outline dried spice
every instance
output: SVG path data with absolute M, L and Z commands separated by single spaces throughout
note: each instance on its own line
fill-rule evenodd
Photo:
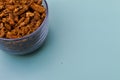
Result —
M 0 38 L 6 38 L 11 39 L 20 38 L 29 34 L 30 34 L 36 30 L 41 24 L 46 16 L 46 10 L 43 6 L 42 4 L 42 0 L 0 0 Z

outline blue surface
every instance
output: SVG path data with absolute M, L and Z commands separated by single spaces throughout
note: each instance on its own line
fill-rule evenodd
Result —
M 49 21 L 49 29 L 50 29 L 48 37 L 46 42 L 44 46 L 36 52 L 35 53 L 37 54 L 26 56 L 14 56 L 3 53 L 5 52 L 0 51 L 0 80 L 120 80 L 120 26 L 120 0 L 46 0 L 48 1 L 50 14 Z

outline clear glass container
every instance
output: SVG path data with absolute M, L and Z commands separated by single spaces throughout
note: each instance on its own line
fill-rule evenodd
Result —
M 44 42 L 47 36 L 48 32 L 48 6 L 46 0 L 43 0 L 43 5 L 46 9 L 46 16 L 43 22 L 37 30 L 30 34 L 21 38 L 13 39 L 0 38 L 0 49 L 4 51 L 9 54 L 21 55 L 28 54 L 34 51 L 40 47 Z

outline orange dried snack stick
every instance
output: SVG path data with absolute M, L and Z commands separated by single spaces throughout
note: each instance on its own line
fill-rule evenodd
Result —
M 3 2 L 3 0 L 0 0 L 0 2 Z
M 11 30 L 11 26 L 9 24 L 5 23 L 5 27 L 7 30 Z
M 3 23 L 0 23 L 0 28 L 1 30 L 4 26 Z
M 24 34 L 26 35 L 29 30 L 27 27 L 24 27 L 23 30 Z
M 29 5 L 35 1 L 33 0 L 20 0 L 21 5 L 22 4 L 26 4 Z
M 15 13 L 22 9 L 24 7 L 19 4 L 18 4 L 13 6 L 15 6 L 15 9 L 12 11 Z
M 18 16 L 15 16 L 14 19 L 15 22 L 18 22 L 19 20 Z
M 40 5 L 42 4 L 42 0 L 36 0 L 38 1 L 37 4 Z
M 8 15 L 9 12 L 12 12 L 10 10 L 7 9 L 3 10 L 0 14 L 0 18 L 1 18 Z
M 8 4 L 19 4 L 20 2 L 20 0 L 6 0 Z
M 18 28 L 15 29 L 16 32 L 18 30 L 18 32 L 17 35 L 22 37 L 25 36 L 26 33 L 25 33 L 24 29 L 28 31 L 27 32 L 29 31 L 25 28 L 27 27 L 21 27 L 20 26 L 19 31 Z
M 35 27 L 33 26 L 37 23 L 36 22 L 34 18 L 32 19 L 31 19 L 30 23 L 25 27 L 30 27 L 32 29 Z
M 11 12 L 12 12 L 12 11 L 6 8 L 3 12 L 3 13 L 8 14 Z
M 27 35 L 33 32 L 33 30 L 32 30 L 30 25 L 25 26 L 27 27 L 22 27 L 21 29 L 22 33 L 21 31 L 22 35 L 23 36 Z
M 3 26 L 0 30 L 0 38 L 4 37 L 5 35 L 5 28 Z
M 28 10 L 28 6 L 26 5 L 22 5 L 23 9 L 22 9 L 15 14 L 17 15 L 21 15 L 23 13 Z
M 20 30 L 16 28 L 12 30 L 11 33 L 15 35 L 17 35 L 19 31 Z
M 20 22 L 21 23 L 24 21 L 25 17 L 22 17 L 15 26 L 16 28 L 19 24 L 20 26 Z
M 14 28 L 14 32 L 16 32 L 16 35 L 21 35 L 21 27 L 18 28 L 18 26 L 15 30 Z
M 32 18 L 30 22 L 30 24 L 35 24 L 36 22 L 35 18 Z
M 27 25 L 22 27 L 21 26 L 19 30 L 20 30 L 19 34 L 21 34 L 23 36 L 27 35 L 31 32 L 33 31 L 32 28 L 34 26 L 34 22 L 32 22 Z M 29 33 L 28 34 L 28 32 L 29 32 Z
M 31 22 L 36 23 L 35 17 L 34 19 L 35 13 L 32 19 L 31 17 Z
M 26 35 L 28 35 L 33 32 L 33 28 L 32 30 L 30 26 L 27 26 L 26 28 L 28 31 Z
M 29 25 L 32 29 L 35 24 L 37 22 L 33 19 L 32 19 L 30 24 Z
M 14 25 L 15 23 L 13 19 L 14 19 L 14 17 L 12 13 L 9 13 L 9 17 L 8 20 L 9 18 L 9 23 L 10 25 Z
M 34 11 L 34 18 L 35 20 L 39 20 L 40 18 L 40 14 L 36 11 Z
M 33 17 L 34 15 L 34 13 L 30 12 L 26 12 L 26 17 Z
M 26 17 L 26 14 L 24 13 L 19 16 L 21 17 Z
M 42 22 L 41 19 L 37 21 L 34 27 L 35 30 L 39 27 Z
M 16 0 L 14 4 L 20 4 L 20 0 Z
M 11 39 L 20 38 L 21 36 L 16 35 L 11 32 L 7 32 L 6 37 L 6 38 Z
M 29 31 L 25 28 L 27 27 L 21 27 L 21 34 L 22 36 L 27 35 L 25 34 Z
M 28 0 L 21 0 L 20 3 L 23 4 L 27 4 Z
M 30 21 L 32 22 L 30 23 L 26 26 L 22 27 L 21 28 L 25 36 L 26 35 L 27 35 L 33 32 L 34 31 L 33 27 L 35 24 L 36 23 L 35 20 L 34 21 Z
M 5 14 L 3 12 L 0 14 L 0 18 L 2 18 Z
M 28 12 L 26 12 L 26 17 L 24 21 L 22 22 L 21 23 L 19 26 L 20 27 L 27 25 L 30 21 L 30 17 L 33 17 L 34 15 L 34 13 Z
M 15 13 L 19 11 L 20 9 L 19 8 L 15 8 L 13 12 Z
M 46 15 L 46 13 L 42 13 L 41 17 L 42 21 L 45 19 Z
M 5 8 L 5 6 L 4 2 L 0 2 L 0 6 L 4 6 Z
M 4 5 L 0 5 L 0 10 L 4 9 Z
M 18 28 L 16 28 L 10 32 L 6 34 L 7 36 L 5 37 L 10 38 L 14 38 L 12 39 L 16 38 L 19 38 L 23 36 L 19 35 L 20 29 Z
M 33 1 L 39 5 L 43 4 L 42 3 L 42 0 L 35 0 Z
M 39 5 L 35 3 L 31 4 L 30 7 L 34 10 L 39 12 L 40 13 L 44 13 L 45 12 L 45 8 L 44 7 Z
M 2 22 L 5 23 L 8 21 L 7 18 L 2 18 Z
M 17 26 L 21 27 L 24 26 L 29 23 L 30 19 L 30 17 L 27 17 L 27 19 L 26 17 L 24 21 L 20 23 L 21 24 Z
M 34 0 L 29 0 L 28 5 L 32 5 L 30 4 L 34 3 Z
M 9 10 L 14 10 L 15 8 L 15 6 L 13 5 L 5 5 L 5 9 L 6 8 Z
M 7 0 L 7 3 L 11 3 L 9 4 L 15 3 L 15 0 Z

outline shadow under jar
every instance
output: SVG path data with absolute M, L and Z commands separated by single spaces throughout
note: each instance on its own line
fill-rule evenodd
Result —
M 48 6 L 46 0 L 43 0 L 42 5 L 43 3 L 43 5 L 46 9 L 46 16 L 44 20 L 40 26 L 41 27 L 37 27 L 39 28 L 33 32 L 32 33 L 21 38 L 11 39 L 4 38 L 0 38 L 0 49 L 4 51 L 9 54 L 22 55 L 28 54 L 34 51 L 40 47 L 44 42 L 47 36 L 48 32 Z

